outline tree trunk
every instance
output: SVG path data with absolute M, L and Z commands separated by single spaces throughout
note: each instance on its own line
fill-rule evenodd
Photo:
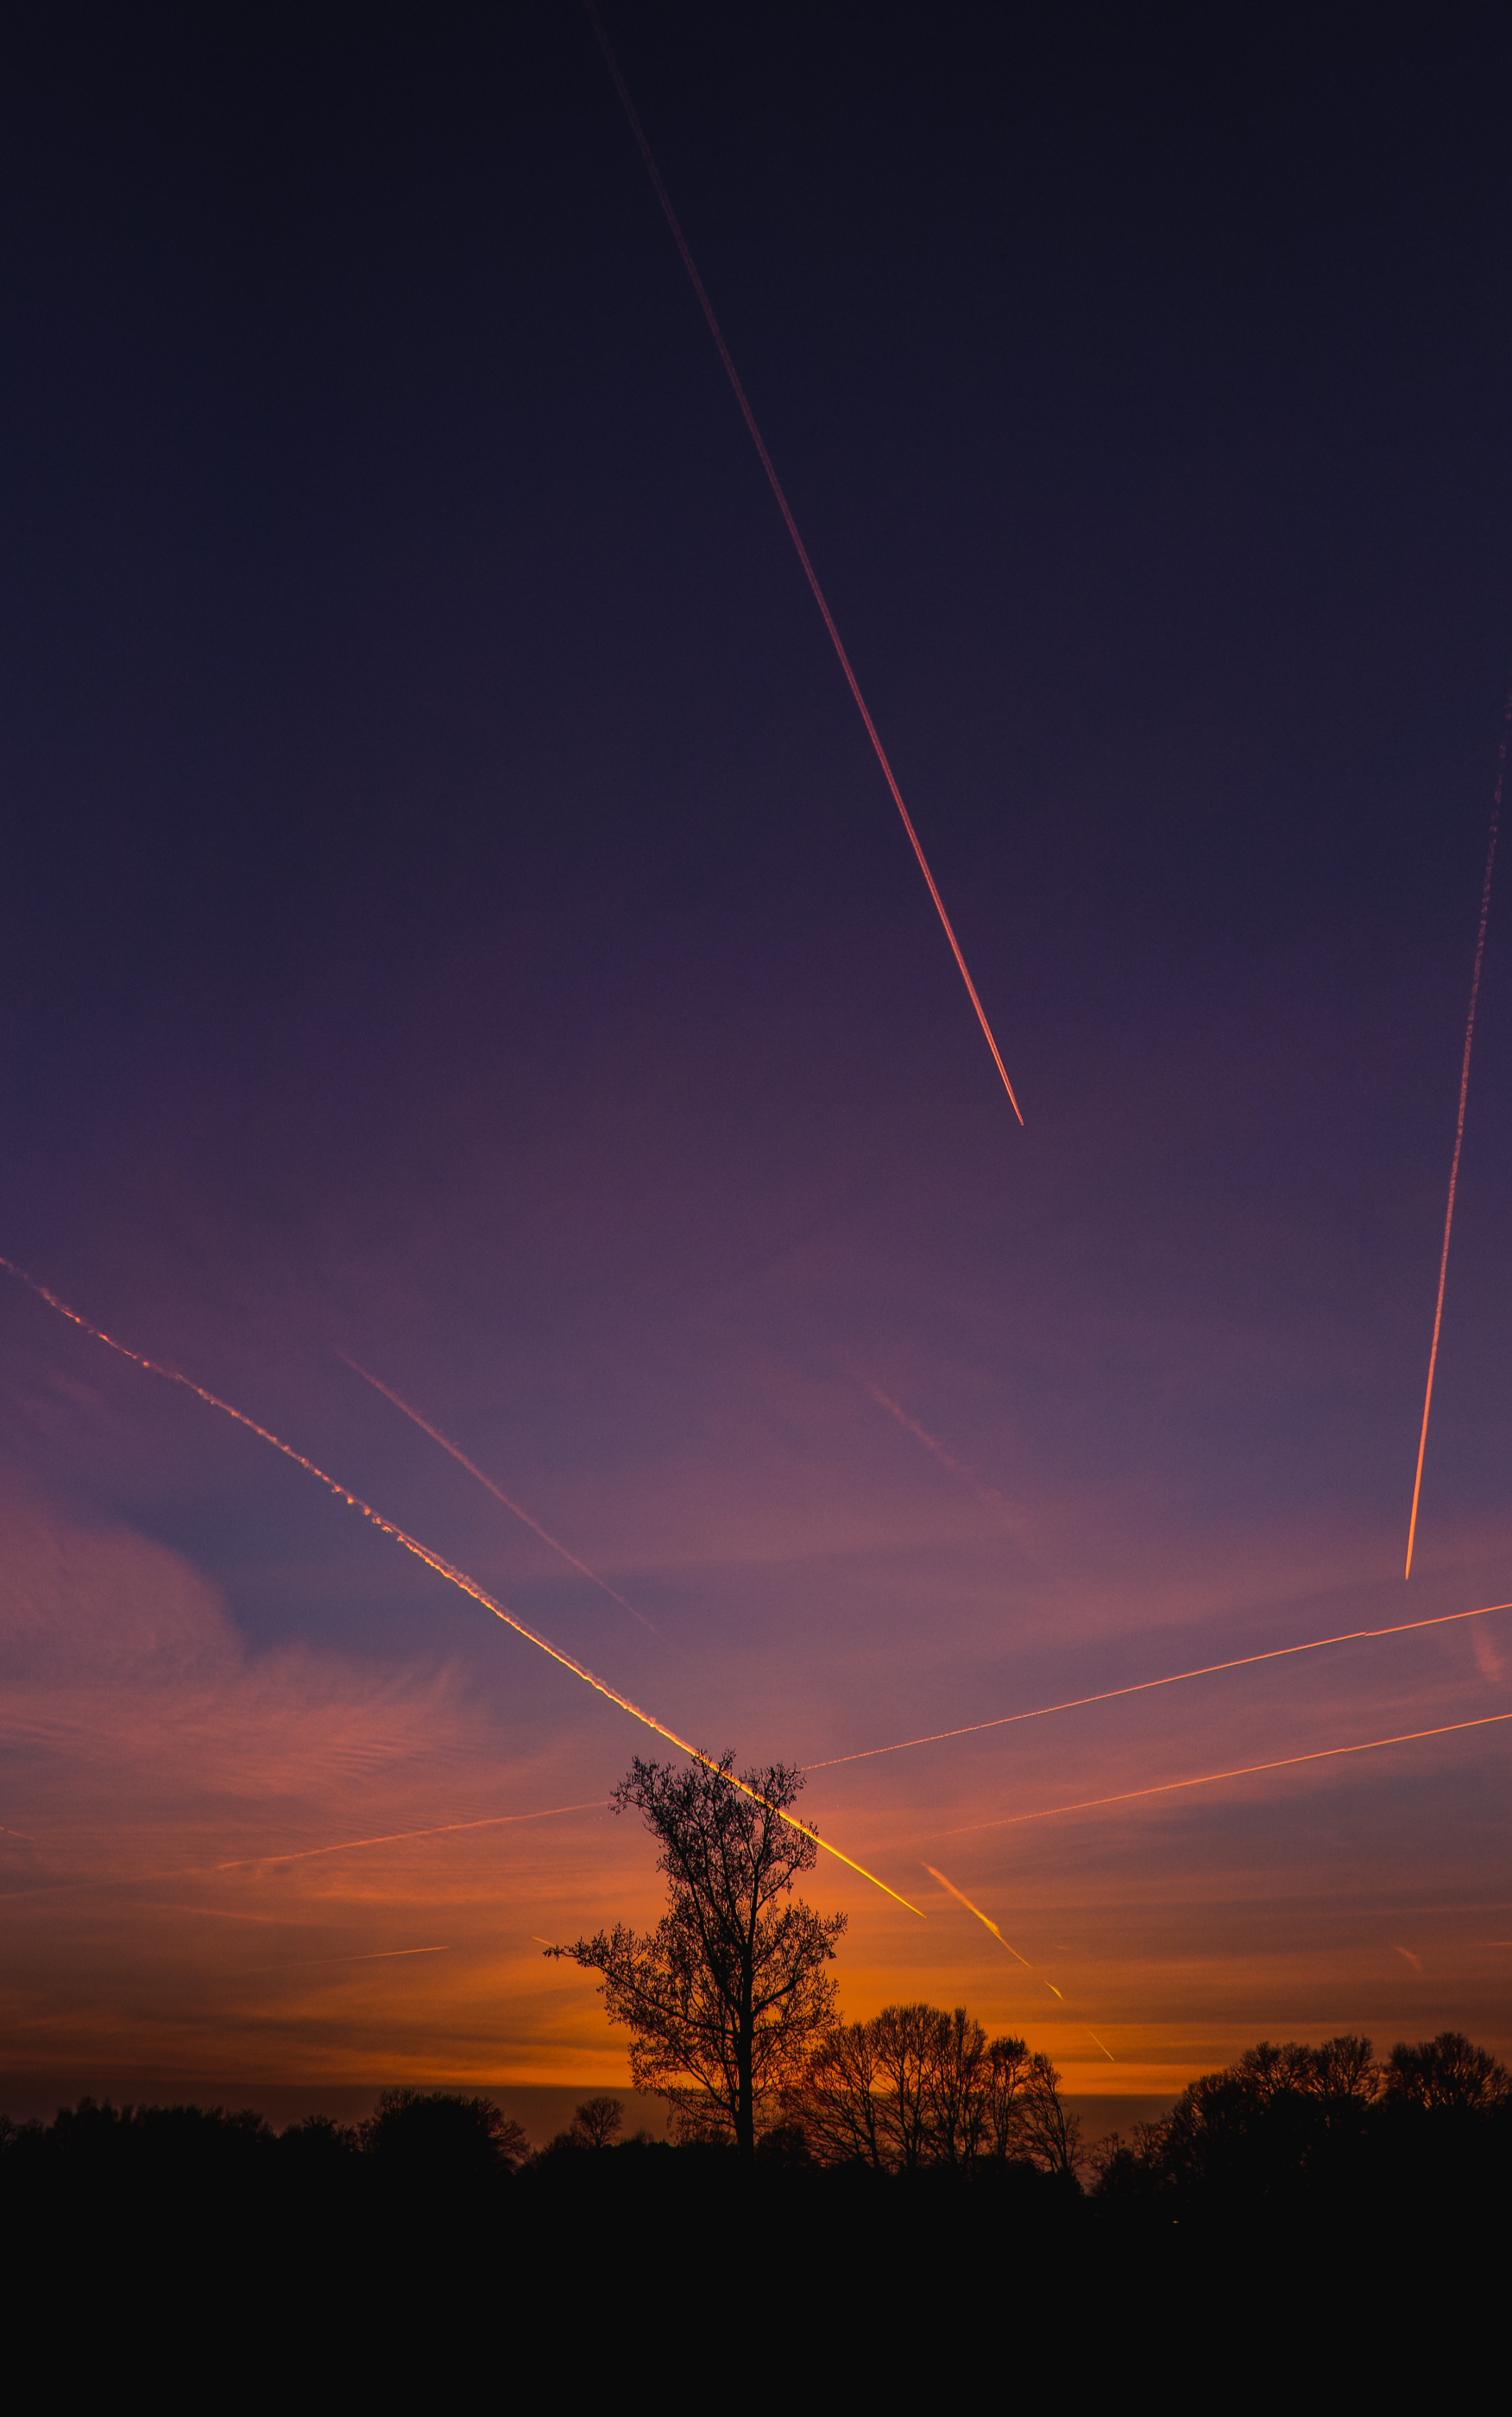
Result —
M 747 2160 L 754 2159 L 753 2042 L 754 2016 L 752 2005 L 753 1979 L 743 1988 L 736 2042 L 737 2074 L 737 2103 L 735 2112 L 735 2142 L 738 2153 Z

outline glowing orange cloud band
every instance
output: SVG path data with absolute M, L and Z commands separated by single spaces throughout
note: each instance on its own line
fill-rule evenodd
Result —
M 593 0 L 585 1 L 613 84 L 675 244 L 883 774 L 912 846 L 983 1034 L 1015 1115 L 1022 1127 L 1022 1115 L 994 1036 L 885 751 L 750 405 Z
M 600 1695 L 707 1769 L 718 1768 L 706 1755 L 518 1619 L 466 1573 L 393 1523 L 310 1459 L 248 1415 L 176 1370 L 136 1352 L 100 1330 L 1 1254 L 0 1266 L 72 1324 L 138 1367 L 181 1386 L 274 1448 L 419 1560 Z M 818 1847 L 922 1919 L 919 1909 L 858 1863 L 821 1838 Z M 779 1807 L 769 1806 L 785 1824 L 809 1835 L 816 1834 Z M 731 1772 L 729 1783 L 759 1803 L 767 1801 Z
M 1063 1993 L 1031 1964 L 1006 1940 L 998 1924 L 972 1901 L 936 1867 L 925 1863 L 922 1867 L 987 1928 L 1010 1955 L 1033 1974 L 1064 2004 Z M 1085 2030 L 1108 2060 L 1116 2062 L 1116 2059 L 1090 2028 L 1083 2023 L 1080 2027 Z
M 1420 1435 L 1412 1499 L 1404 1576 L 1411 1577 L 1426 1446 L 1442 1322 L 1452 1226 L 1463 1138 L 1475 1015 L 1481 976 L 1507 751 L 1508 733 L 1512 726 L 1512 692 L 1508 692 L 1500 743 L 1463 1050 L 1455 1141 L 1452 1157 L 1434 1315 Z
M 450 1439 L 385 1383 L 339 1348 L 338 1357 L 446 1452 L 500 1502 L 558 1555 L 654 1634 L 659 1634 L 650 1620 L 612 1586 L 543 1528 L 533 1516 L 510 1497 Z
M 1377 1628 L 1356 1631 L 1266 1650 L 1021 1712 L 807 1764 L 809 1770 L 831 1768 L 933 1742 L 943 1741 L 1236 1669 L 1350 1642 L 1381 1639 L 1512 1610 L 1512 1602 Z
M 1087 1809 L 1093 1809 L 1338 1756 L 1353 1755 L 1510 1721 L 1512 1712 L 1504 1712 L 1377 1740 L 1305 1753 L 1248 1766 L 1140 1788 L 1100 1798 L 966 1825 L 941 1834 L 954 1835 L 1020 1824 Z

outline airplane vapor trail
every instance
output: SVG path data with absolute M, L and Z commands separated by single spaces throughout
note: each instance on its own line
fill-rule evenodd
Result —
M 1404 1576 L 1411 1577 L 1425 1454 L 1441 1330 L 1454 1209 L 1461 1157 L 1475 1015 L 1481 976 L 1507 753 L 1508 735 L 1512 728 L 1512 690 L 1508 690 L 1499 749 L 1464 1041 L 1457 1117 L 1423 1411 L 1411 1506 Z
M 1006 1940 L 998 1924 L 980 1908 L 960 1890 L 934 1866 L 926 1863 L 922 1866 L 952 1896 L 987 1927 L 998 1941 L 1025 1969 L 1035 1973 L 1058 1999 L 1062 1999 L 1062 1993 L 1040 1975 L 1025 1957 Z
M 1032 1973 L 1064 2004 L 1063 1993 L 1031 1964 L 1006 1940 L 998 1924 L 972 1901 L 936 1867 L 926 1863 L 922 1867 L 971 1913 L 983 1923 L 1011 1955 Z M 1085 2029 L 1110 2061 L 1117 2061 L 1091 2029 L 1083 2024 L 1080 2028 Z
M 608 1800 L 595 1799 L 566 1807 L 546 1808 L 529 1813 L 485 1817 L 338 1842 L 306 1849 L 296 1849 L 224 1861 L 213 1866 L 217 1870 L 231 1870 L 313 1858 L 391 1843 L 494 1826 L 515 1824 L 592 1809 L 608 1809 Z
M 961 978 L 1010 1103 L 1021 1127 L 1024 1121 L 1006 1068 L 896 777 L 757 422 L 594 1 L 584 1 L 619 99 L 747 427 L 933 903 Z
M 515 1516 L 563 1558 L 652 1633 L 660 1635 L 653 1622 L 552 1535 L 476 1466 L 458 1446 L 386 1384 L 337 1346 L 337 1356 L 446 1451 Z
M 1012 1725 L 1274 1660 L 1301 1654 L 1349 1642 L 1385 1638 L 1512 1610 L 1512 1602 L 1371 1629 L 1365 1629 L 1266 1650 L 1031 1710 L 807 1764 L 808 1771 L 829 1768 Z
M 2 1254 L 0 1266 L 67 1320 L 134 1365 L 182 1387 L 270 1445 L 404 1549 L 604 1697 L 705 1768 L 717 1771 L 719 1766 L 709 1756 L 595 1674 L 589 1668 L 529 1627 L 465 1573 L 391 1521 L 309 1458 L 248 1415 L 179 1371 L 134 1351 L 91 1322 Z M 767 1805 L 785 1825 L 815 1837 L 818 1847 L 922 1919 L 920 1909 L 780 1807 Z M 726 1774 L 732 1786 L 760 1804 L 768 1802 L 732 1771 Z
M 909 1433 L 913 1435 L 933 1457 L 952 1474 L 965 1482 L 985 1497 L 1003 1506 L 1004 1498 L 995 1489 L 984 1484 L 975 1471 L 957 1459 L 941 1442 L 876 1385 L 871 1384 L 867 1388 L 872 1399 Z
M 276 1864 L 417 1838 L 423 1838 L 483 1827 L 527 1822 L 590 1810 L 610 1810 L 608 1800 L 597 1799 L 566 1807 L 541 1808 L 532 1812 L 446 1824 L 339 1842 L 316 1847 L 179 1866 L 155 1872 L 123 1876 L 95 1873 L 84 1878 L 38 1882 L 24 1889 L 0 1893 L 0 1903 L 40 1895 L 99 1888 L 154 1885 L 208 1877 L 219 1872 Z M 221 1909 L 178 1907 L 178 1910 L 220 1914 Z M 227 1914 L 225 1918 L 246 1919 L 264 1918 Z
M 1029 1822 L 1086 1809 L 1092 1809 L 1338 1756 L 1348 1756 L 1511 1721 L 1512 1712 L 1504 1712 L 1357 1743 L 1308 1752 L 1257 1764 L 1126 1791 L 1105 1797 L 966 1825 L 940 1833 L 952 1836 Z

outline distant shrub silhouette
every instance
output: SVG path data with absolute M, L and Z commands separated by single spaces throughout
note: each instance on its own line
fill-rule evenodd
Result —
M 576 2108 L 572 2123 L 553 2136 L 541 2154 L 548 2157 L 569 2155 L 582 2151 L 600 2151 L 612 2146 L 623 2125 L 623 2107 L 619 2099 L 603 2094 L 584 2102 Z

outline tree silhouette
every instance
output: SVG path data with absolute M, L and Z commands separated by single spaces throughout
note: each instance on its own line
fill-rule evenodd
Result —
M 591 2149 L 599 2149 L 611 2146 L 623 2124 L 623 2105 L 616 2097 L 604 2095 L 592 2098 L 576 2108 L 570 2131 L 580 2144 Z
M 408 2181 L 438 2179 L 482 2181 L 521 2163 L 529 2148 L 523 2128 L 488 2098 L 438 2090 L 421 2092 L 410 2088 L 395 2088 L 381 2093 L 373 2115 L 360 2128 L 361 2149 L 384 2169 Z
M 817 1861 L 816 1832 L 781 1818 L 803 1785 L 801 1772 L 779 1764 L 733 1776 L 733 1756 L 687 1771 L 637 1759 L 612 1799 L 616 1811 L 638 1809 L 661 1847 L 657 1865 L 668 1880 L 669 1908 L 654 1932 L 642 1938 L 625 1926 L 546 1951 L 598 1973 L 609 2019 L 628 2029 L 635 2086 L 655 2090 L 671 2102 L 684 2135 L 731 2139 L 744 2156 L 753 2155 L 757 2128 L 833 2018 L 835 1985 L 824 1969 L 845 1927 L 845 1915 L 821 1916 L 792 1894 L 794 1879 Z
M 866 2163 L 882 2169 L 905 2173 L 925 2166 L 970 2166 L 983 2160 L 1022 2161 L 1051 2171 L 1074 2171 L 1080 2153 L 1078 2124 L 1059 2095 L 1059 2077 L 1047 2057 L 1031 2053 L 1023 2040 L 1005 2036 L 989 2042 L 981 2026 L 964 2012 L 915 2003 L 886 2007 L 867 2021 L 835 2027 L 814 2048 L 801 2079 L 785 2092 L 784 2110 L 791 2123 L 801 2130 L 811 2156 L 824 2164 Z
M 1492 2108 L 1512 2099 L 1512 2077 L 1501 2063 L 1460 2033 L 1446 2030 L 1429 2042 L 1396 2045 L 1384 2069 L 1384 2092 L 1388 2103 L 1429 2108 Z

